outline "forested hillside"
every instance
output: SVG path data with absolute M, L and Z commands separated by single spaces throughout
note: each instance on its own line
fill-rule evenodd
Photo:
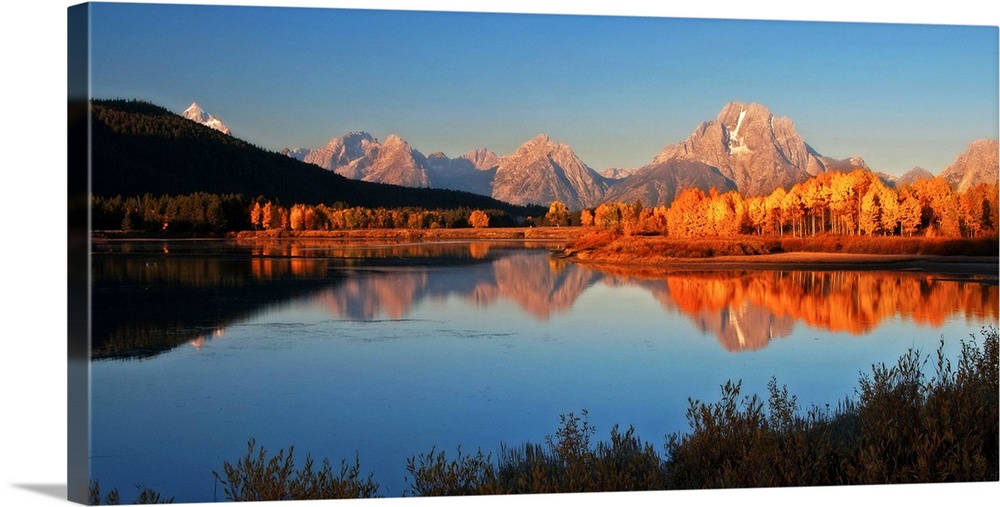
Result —
M 432 209 L 474 208 L 503 210 L 513 215 L 524 216 L 539 212 L 525 207 L 512 205 L 487 197 L 459 191 L 412 188 L 350 180 L 323 169 L 259 147 L 181 117 L 151 103 L 131 100 L 96 100 L 91 103 L 92 133 L 92 193 L 98 196 L 184 195 L 202 192 L 221 195 L 240 194 L 249 200 L 261 196 L 269 200 L 290 203 L 327 204 L 340 203 L 353 206 L 376 207 L 418 207 Z

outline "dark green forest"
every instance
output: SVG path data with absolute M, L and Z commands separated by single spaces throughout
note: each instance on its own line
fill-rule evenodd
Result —
M 427 209 L 500 209 L 513 216 L 537 216 L 545 210 L 508 204 L 486 196 L 451 190 L 403 187 L 348 179 L 329 171 L 256 146 L 186 119 L 144 100 L 93 100 L 90 105 L 92 195 L 110 199 L 119 196 L 140 198 L 146 194 L 175 196 L 202 193 L 220 196 L 244 195 L 248 206 L 259 196 L 269 201 L 318 205 L 340 203 L 347 206 L 399 208 L 412 207 Z

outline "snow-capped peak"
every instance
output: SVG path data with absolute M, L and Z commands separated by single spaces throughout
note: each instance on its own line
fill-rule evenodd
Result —
M 192 104 L 181 114 L 186 118 L 197 122 L 202 123 L 208 120 L 208 114 L 204 112 L 196 102 L 192 102 Z
M 230 136 L 230 129 L 218 118 L 205 112 L 196 102 L 193 102 L 182 114 L 183 117 L 214 129 Z

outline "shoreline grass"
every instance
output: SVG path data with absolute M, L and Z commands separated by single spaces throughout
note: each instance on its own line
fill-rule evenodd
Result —
M 882 255 L 996 257 L 1000 252 L 1000 245 L 996 238 L 962 238 L 872 237 L 825 235 L 804 238 L 769 236 L 742 236 L 702 238 L 673 238 L 662 236 L 623 235 L 606 232 L 590 232 L 569 243 L 564 254 L 584 260 L 595 260 L 629 262 L 658 262 L 675 259 L 703 259 L 721 257 L 757 256 L 796 252 L 809 253 Z
M 571 241 L 585 235 L 588 231 L 582 227 L 570 226 L 559 227 L 553 226 L 531 227 L 452 228 L 430 228 L 426 229 L 404 228 L 384 228 L 298 231 L 278 229 L 266 230 L 247 230 L 213 235 L 203 234 L 136 231 L 120 231 L 114 230 L 94 231 L 92 235 L 94 239 L 108 240 L 181 239 L 231 239 L 250 240 L 293 239 L 386 240 L 427 241 L 456 239 L 480 240 L 525 239 L 545 239 Z
M 691 268 L 808 269 L 893 270 L 897 269 L 971 273 L 997 276 L 1000 245 L 995 239 L 864 237 L 822 236 L 806 238 L 741 236 L 726 238 L 678 239 L 659 236 L 631 236 L 602 232 L 593 232 L 569 243 L 553 255 L 586 265 L 653 267 L 687 269 Z

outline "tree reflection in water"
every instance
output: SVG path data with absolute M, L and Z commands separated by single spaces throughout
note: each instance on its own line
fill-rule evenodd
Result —
M 903 319 L 934 328 L 957 316 L 976 323 L 998 321 L 998 292 L 995 277 L 945 277 L 923 273 L 871 271 L 816 271 L 720 270 L 700 272 L 626 268 L 592 269 L 550 257 L 542 244 L 492 243 L 487 242 L 375 245 L 300 240 L 255 242 L 192 251 L 165 244 L 112 246 L 93 257 L 94 289 L 94 358 L 146 357 L 210 335 L 265 308 L 293 299 L 322 307 L 335 317 L 359 320 L 406 318 L 418 304 L 457 296 L 484 308 L 502 301 L 513 302 L 526 316 L 542 324 L 554 315 L 568 313 L 587 290 L 596 284 L 642 287 L 650 292 L 666 310 L 683 314 L 729 351 L 759 350 L 775 339 L 789 336 L 797 323 L 826 331 L 867 334 L 888 319 Z

